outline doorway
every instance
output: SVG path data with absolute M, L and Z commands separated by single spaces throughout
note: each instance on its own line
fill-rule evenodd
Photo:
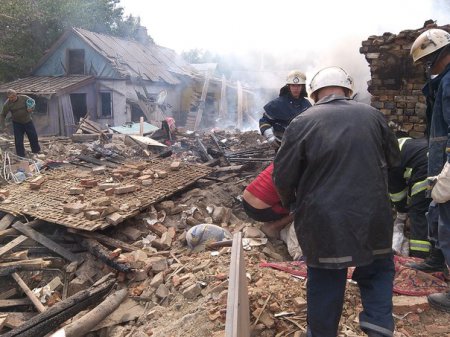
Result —
M 70 98 L 73 112 L 74 120 L 75 124 L 79 123 L 80 119 L 85 117 L 87 115 L 87 111 L 86 94 L 82 93 L 80 94 L 76 93 L 78 94 L 70 94 Z

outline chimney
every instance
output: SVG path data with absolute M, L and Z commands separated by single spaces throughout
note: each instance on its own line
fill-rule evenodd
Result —
M 135 37 L 137 41 L 145 45 L 152 43 L 152 39 L 148 36 L 147 28 L 143 26 L 139 25 L 136 30 Z

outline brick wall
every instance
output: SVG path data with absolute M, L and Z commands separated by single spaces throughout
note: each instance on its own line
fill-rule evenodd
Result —
M 371 105 L 381 111 L 385 116 L 387 120 L 395 123 L 412 137 L 417 138 L 423 137 L 426 127 L 426 102 L 421 90 L 426 82 L 423 66 L 414 66 L 410 54 L 410 49 L 415 39 L 426 29 L 422 28 L 415 30 L 405 30 L 397 34 L 386 33 L 381 36 L 371 36 L 363 42 L 359 52 L 364 55 L 369 64 L 371 79 L 368 83 L 368 90 L 371 95 Z M 450 32 L 450 25 L 436 27 Z

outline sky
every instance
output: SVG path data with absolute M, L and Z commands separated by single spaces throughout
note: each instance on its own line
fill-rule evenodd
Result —
M 260 69 L 276 68 L 281 71 L 284 62 L 304 71 L 309 79 L 320 69 L 327 66 L 336 65 L 343 67 L 355 78 L 355 83 L 363 90 L 370 75 L 367 62 L 359 51 L 362 42 L 372 35 L 381 35 L 386 32 L 397 34 L 402 30 L 422 28 L 424 22 L 429 19 L 436 20 L 438 25 L 450 24 L 450 0 L 375 0 L 371 1 L 357 0 L 257 0 L 228 0 L 222 1 L 204 0 L 121 0 L 120 4 L 126 13 L 141 17 L 141 24 L 147 28 L 149 34 L 157 44 L 180 52 L 195 49 L 209 50 L 220 55 L 235 55 L 245 58 L 246 55 L 258 53 L 262 56 L 254 67 Z M 269 58 L 273 64 L 266 64 Z M 267 58 L 268 54 L 274 57 Z

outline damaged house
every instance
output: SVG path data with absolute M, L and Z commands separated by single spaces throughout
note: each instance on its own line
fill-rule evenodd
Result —
M 122 39 L 77 28 L 73 28 L 62 35 L 36 65 L 31 76 L 0 85 L 0 92 L 4 97 L 8 88 L 14 89 L 19 93 L 28 95 L 36 99 L 36 109 L 33 117 L 37 131 L 41 135 L 62 135 L 69 136 L 74 133 L 81 118 L 87 117 L 103 126 L 115 126 L 130 125 L 141 118 L 157 126 L 165 117 L 173 117 L 178 125 L 185 125 L 191 129 L 197 129 L 220 117 L 225 118 L 227 114 L 225 102 L 230 107 L 237 106 L 232 111 L 241 112 L 239 116 L 231 115 L 231 119 L 242 117 L 242 110 L 249 108 L 243 104 L 250 92 L 237 86 L 231 86 L 225 79 L 215 78 L 212 73 L 201 73 L 170 49 L 154 44 L 148 36 L 146 30 L 142 27 L 139 41 Z M 203 110 L 214 116 L 202 120 Z

